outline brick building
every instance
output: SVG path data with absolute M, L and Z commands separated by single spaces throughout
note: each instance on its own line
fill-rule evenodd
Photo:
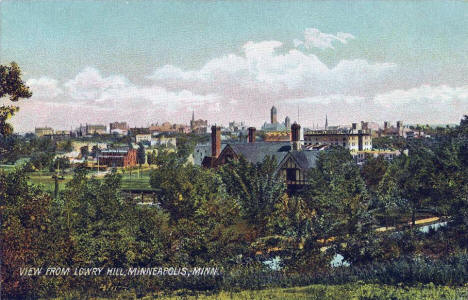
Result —
M 132 149 L 123 148 L 119 149 L 110 149 L 102 150 L 98 157 L 99 165 L 115 168 L 113 167 L 129 167 L 137 165 L 137 149 Z

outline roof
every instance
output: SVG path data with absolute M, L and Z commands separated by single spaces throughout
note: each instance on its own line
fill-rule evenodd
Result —
M 285 125 L 282 123 L 264 123 L 264 124 L 261 129 L 261 130 L 268 131 L 285 131 L 286 129 Z
M 256 143 L 229 144 L 229 147 L 238 155 L 242 155 L 248 162 L 255 163 L 262 162 L 267 155 L 275 158 L 278 165 L 289 155 L 295 160 L 301 169 L 307 169 L 315 167 L 319 152 L 319 151 L 302 150 L 298 151 L 292 150 L 291 143 L 289 142 L 254 142 Z
M 305 150 L 307 151 L 291 151 L 290 154 L 296 161 L 301 169 L 308 169 L 313 168 L 316 166 L 316 162 L 318 158 L 319 152 L 317 151 L 310 151 Z
M 102 154 L 107 153 L 126 153 L 131 149 L 127 147 L 125 148 L 119 148 L 107 149 L 101 150 L 101 152 Z
M 280 163 L 287 154 L 291 149 L 291 142 L 257 142 L 251 143 L 228 144 L 237 155 L 241 155 L 247 160 L 254 163 L 262 162 L 266 156 L 271 156 L 276 158 L 277 163 Z

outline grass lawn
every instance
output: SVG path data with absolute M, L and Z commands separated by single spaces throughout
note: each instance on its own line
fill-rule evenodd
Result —
M 151 189 L 149 181 L 150 168 L 144 168 L 139 172 L 133 169 L 131 173 L 127 169 L 122 175 L 122 189 Z M 34 172 L 28 174 L 30 183 L 43 186 L 45 191 L 53 192 L 55 187 L 54 179 L 52 177 L 52 173 L 48 172 Z M 65 188 L 65 184 L 71 180 L 73 176 L 70 174 L 64 176 L 64 179 L 59 181 L 59 189 L 62 190 Z M 103 172 L 102 174 L 96 178 L 103 179 Z M 96 175 L 95 171 L 88 176 Z M 8 168 L 7 172 L 12 170 L 15 168 Z
M 451 287 L 429 285 L 417 287 L 403 287 L 369 284 L 365 284 L 353 283 L 355 284 L 335 285 L 313 285 L 304 287 L 286 288 L 278 288 L 254 291 L 226 292 L 212 295 L 202 294 L 188 296 L 182 293 L 172 296 L 163 296 L 153 295 L 144 297 L 141 299 L 166 299 L 170 300 L 183 299 L 218 300 L 237 299 L 255 300 L 268 299 L 282 299 L 289 300 L 310 299 L 323 300 L 372 299 L 378 300 L 423 299 L 431 300 L 436 299 L 451 299 L 455 300 L 468 299 L 468 287 L 453 288 Z M 125 298 L 126 294 L 121 296 Z

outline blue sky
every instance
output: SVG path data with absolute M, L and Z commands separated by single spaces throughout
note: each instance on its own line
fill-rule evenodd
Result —
M 402 119 L 408 122 L 457 122 L 468 109 L 468 2 L 464 1 L 6 1 L 0 2 L 0 62 L 4 64 L 14 60 L 20 64 L 35 96 L 24 102 L 14 122 L 18 130 L 30 130 L 35 126 L 50 125 L 64 129 L 85 122 L 106 122 L 124 119 L 135 126 L 165 121 L 188 122 L 193 108 L 199 117 L 224 124 L 233 119 L 246 121 L 258 126 L 268 119 L 268 108 L 274 104 L 278 107 L 280 117 L 297 116 L 297 106 L 301 110 L 300 122 L 306 125 L 323 123 L 323 114 L 328 113 L 331 123 L 336 124 L 365 120 L 377 121 Z

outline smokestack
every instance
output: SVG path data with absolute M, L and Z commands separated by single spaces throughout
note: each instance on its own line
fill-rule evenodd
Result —
M 221 128 L 215 125 L 211 127 L 211 135 L 212 153 L 212 157 L 216 158 L 220 155 L 221 149 Z
M 301 127 L 299 124 L 295 123 L 291 126 L 291 139 L 293 146 L 293 150 L 299 150 L 300 146 L 299 144 L 300 140 L 300 133 Z
M 249 127 L 248 130 L 248 143 L 254 143 L 255 141 L 256 135 L 255 137 L 256 129 L 255 127 Z

